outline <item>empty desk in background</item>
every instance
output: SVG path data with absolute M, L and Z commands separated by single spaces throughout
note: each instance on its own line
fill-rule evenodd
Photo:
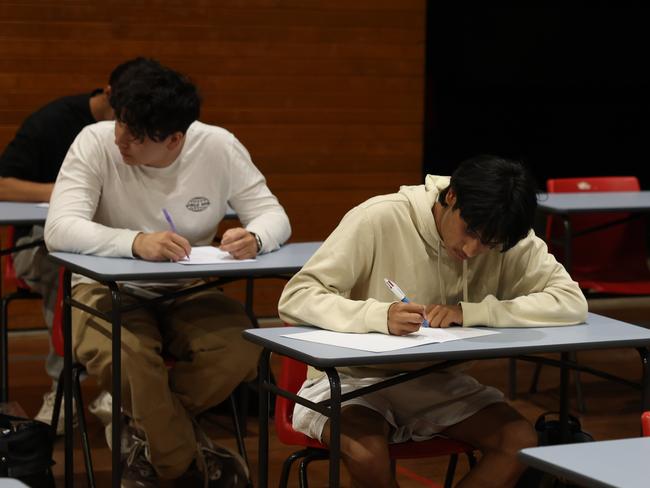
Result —
M 582 213 L 607 213 L 611 212 L 644 213 L 650 212 L 650 191 L 631 192 L 594 192 L 572 193 L 546 193 L 538 195 L 538 209 L 542 212 L 559 216 L 563 220 L 564 228 L 564 266 L 571 275 L 571 243 L 574 236 L 572 230 L 570 216 Z M 585 229 L 581 234 L 597 230 L 601 227 L 593 229 Z M 616 225 L 613 221 L 610 225 Z
M 559 364 L 561 372 L 560 399 L 560 419 L 566 440 L 568 421 L 568 366 L 573 365 L 568 359 L 569 352 L 581 350 L 632 347 L 638 348 L 644 358 L 641 410 L 650 407 L 649 368 L 647 358 L 650 345 L 650 330 L 594 314 L 589 314 L 586 324 L 574 326 L 534 328 L 494 328 L 500 333 L 481 337 L 426 345 L 382 353 L 375 353 L 293 339 L 283 335 L 314 330 L 307 327 L 286 327 L 263 329 L 251 329 L 244 331 L 244 337 L 264 348 L 260 366 L 260 380 L 259 488 L 266 488 L 268 484 L 268 433 L 269 391 L 288 397 L 270 382 L 269 358 L 271 352 L 289 356 L 324 371 L 329 376 L 332 401 L 321 402 L 319 408 L 328 407 L 331 431 L 329 487 L 337 487 L 339 482 L 339 470 L 340 448 L 339 442 L 341 401 L 361 395 L 361 389 L 341 396 L 339 379 L 336 367 L 429 361 L 440 361 L 444 362 L 416 372 L 410 372 L 362 391 L 366 393 L 462 362 L 471 360 L 510 357 L 526 354 L 561 352 L 562 360 Z M 300 403 L 310 407 L 315 405 L 300 398 Z
M 522 462 L 540 470 L 589 488 L 647 488 L 650 484 L 650 438 L 646 437 L 626 439 L 540 447 L 524 449 L 519 453 L 519 457 Z
M 64 276 L 64 303 L 63 326 L 64 337 L 65 417 L 65 482 L 67 487 L 72 486 L 73 469 L 71 373 L 72 359 L 71 328 L 71 307 L 75 306 L 103 318 L 112 323 L 113 343 L 113 353 L 112 369 L 113 385 L 120 385 L 121 371 L 120 359 L 121 355 L 121 313 L 154 302 L 160 302 L 175 297 L 182 296 L 239 279 L 285 276 L 295 274 L 319 247 L 321 242 L 289 243 L 276 251 L 258 256 L 255 261 L 213 265 L 186 265 L 164 262 L 153 262 L 124 258 L 113 258 L 58 252 L 51 253 L 50 258 L 66 268 Z M 133 281 L 152 282 L 181 280 L 192 278 L 211 278 L 215 280 L 178 292 L 173 292 L 151 300 L 146 300 L 134 306 L 121 307 L 121 290 L 117 285 L 117 281 Z M 71 273 L 77 273 L 97 281 L 109 287 L 112 292 L 112 310 L 108 315 L 94 311 L 71 299 Z M 120 487 L 120 474 L 121 390 L 113 387 L 112 433 L 112 486 Z
M 12 202 L 0 201 L 0 226 L 23 226 L 43 225 L 47 217 L 48 207 L 42 204 L 34 203 Z M 5 326 L 0 333 L 0 366 L 2 370 L 0 374 L 0 402 L 4 402 L 8 401 L 8 374 L 7 370 L 8 360 L 8 350 L 7 331 Z M 20 246 L 11 245 L 5 248 L 0 245 L 0 256 L 4 256 L 20 250 L 40 245 L 42 241 Z M 0 276 L 0 297 L 3 296 L 2 287 L 4 276 Z

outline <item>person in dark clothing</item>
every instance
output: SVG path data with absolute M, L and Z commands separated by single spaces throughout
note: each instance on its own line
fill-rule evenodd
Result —
M 71 144 L 86 125 L 115 118 L 109 100 L 111 89 L 123 73 L 133 66 L 149 62 L 144 58 L 135 58 L 117 66 L 111 73 L 106 88 L 94 90 L 90 93 L 63 97 L 52 101 L 28 116 L 0 156 L 0 201 L 49 202 L 58 172 Z M 43 246 L 35 246 L 14 254 L 13 259 L 17 277 L 43 296 L 43 312 L 46 325 L 51 332 L 56 301 L 59 268 L 47 259 L 47 252 Z M 63 359 L 57 356 L 51 345 L 45 366 L 48 374 L 52 379 L 52 389 L 44 395 L 44 402 L 35 419 L 50 424 L 51 420 L 57 382 L 63 367 Z M 43 240 L 43 226 L 16 227 L 14 236 L 16 246 Z M 64 419 L 62 408 L 57 429 L 57 434 L 63 434 Z M 101 394 L 98 400 L 105 404 L 106 400 Z

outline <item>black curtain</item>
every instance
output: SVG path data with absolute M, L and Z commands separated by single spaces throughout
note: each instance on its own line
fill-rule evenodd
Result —
M 548 177 L 637 175 L 644 189 L 650 189 L 650 179 L 645 177 L 650 137 L 649 95 L 650 81 L 650 16 L 645 9 L 602 6 L 577 8 L 520 8 L 448 10 L 437 6 L 440 2 L 429 2 L 427 16 L 424 158 L 423 173 L 450 174 L 460 160 L 473 155 L 487 153 L 521 159 L 530 166 L 542 190 Z

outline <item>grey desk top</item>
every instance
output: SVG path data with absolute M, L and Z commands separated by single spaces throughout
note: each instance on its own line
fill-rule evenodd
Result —
M 35 203 L 12 202 L 0 201 L 0 225 L 32 225 L 45 223 L 48 211 L 48 207 L 39 206 Z
M 243 334 L 249 340 L 275 352 L 284 354 L 320 368 L 357 365 L 380 364 L 395 362 L 412 362 L 432 360 L 461 360 L 504 357 L 522 354 L 550 352 L 559 352 L 606 348 L 650 346 L 650 330 L 595 314 L 589 314 L 586 324 L 574 326 L 529 328 L 494 328 L 499 334 L 441 343 L 437 343 L 380 353 L 370 352 L 303 341 L 281 336 L 314 329 L 309 327 L 284 327 L 246 330 Z
M 0 478 L 0 488 L 29 488 L 24 483 L 18 480 L 11 478 Z
M 650 211 L 650 191 L 642 191 L 636 192 L 633 191 L 629 192 L 594 192 L 572 193 L 556 193 L 540 194 L 538 197 L 538 208 L 543 211 L 550 213 L 573 213 L 618 211 L 639 212 Z
M 647 488 L 650 484 L 650 437 L 582 443 L 531 448 L 520 451 L 519 456 L 524 463 L 557 476 L 565 477 L 574 482 L 592 488 L 609 488 L 613 487 L 638 488 Z
M 289 243 L 276 251 L 258 256 L 255 261 L 229 264 L 209 265 L 184 265 L 176 263 L 152 262 L 126 258 L 111 258 L 60 252 L 50 253 L 50 258 L 74 272 L 99 281 L 112 281 L 135 280 L 150 281 L 170 279 L 198 278 L 203 277 L 231 277 L 235 278 L 272 276 L 280 274 L 292 274 L 298 271 L 318 248 L 322 242 Z

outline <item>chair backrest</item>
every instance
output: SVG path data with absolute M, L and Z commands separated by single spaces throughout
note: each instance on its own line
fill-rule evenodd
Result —
M 641 420 L 643 436 L 650 437 L 650 411 L 647 411 L 642 413 Z
M 305 435 L 294 430 L 292 426 L 292 418 L 295 402 L 277 394 L 275 404 L 275 416 L 274 420 L 276 432 L 278 439 L 285 444 L 292 445 L 314 446 L 319 444 L 317 442 Z M 305 380 L 307 371 L 307 365 L 299 361 L 284 356 L 280 356 L 280 373 L 278 378 L 276 378 L 277 386 L 282 389 L 293 393 L 297 393 Z
M 59 271 L 56 302 L 55 303 L 51 337 L 53 349 L 58 356 L 63 357 L 64 355 L 63 326 L 63 285 L 65 268 L 61 267 Z
M 638 219 L 573 238 L 572 250 L 572 273 L 579 282 L 582 276 L 604 272 L 609 275 L 616 274 L 624 280 L 628 277 L 638 275 L 640 270 L 647 270 L 646 259 L 646 245 L 645 226 L 642 220 Z M 549 179 L 547 183 L 547 192 L 552 193 L 577 192 L 641 191 L 638 178 L 630 176 L 622 177 L 596 177 Z M 575 233 L 585 229 L 622 219 L 630 215 L 625 213 L 595 213 L 593 214 L 582 214 L 571 217 L 572 231 Z M 552 253 L 560 260 L 564 259 L 564 247 L 552 243 L 552 239 L 561 238 L 564 234 L 563 222 L 559 217 L 552 216 L 547 219 L 546 238 Z
M 5 259 L 4 268 L 4 284 L 10 287 L 14 287 L 18 289 L 22 289 L 29 290 L 29 286 L 21 279 L 17 277 L 13 261 L 13 258 L 11 254 L 7 254 L 4 258 Z M 15 244 L 15 226 L 6 226 L 6 233 L 7 243 L 5 247 L 13 247 Z

